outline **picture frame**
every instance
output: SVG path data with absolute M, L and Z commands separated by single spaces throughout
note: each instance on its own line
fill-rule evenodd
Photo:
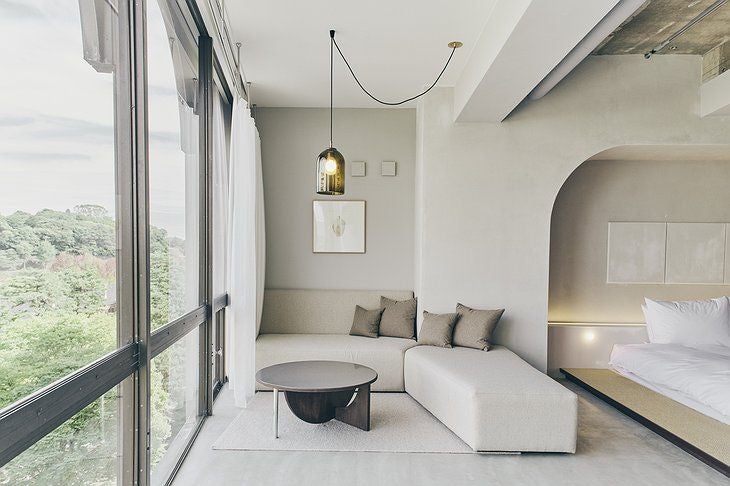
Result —
M 366 250 L 366 202 L 362 200 L 314 200 L 312 208 L 312 253 L 357 254 L 364 254 Z

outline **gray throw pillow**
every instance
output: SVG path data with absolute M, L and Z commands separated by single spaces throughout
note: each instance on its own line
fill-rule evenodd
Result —
M 448 348 L 452 348 L 452 336 L 456 322 L 458 318 L 458 314 L 454 313 L 440 314 L 434 314 L 424 311 L 423 314 L 423 319 L 418 338 L 418 344 L 436 346 Z
M 483 350 L 489 350 L 491 337 L 505 309 L 487 310 L 480 310 L 470 308 L 459 303 L 456 308 L 459 319 L 455 327 L 453 337 L 453 343 L 455 346 L 468 347 Z
M 382 309 L 368 310 L 356 305 L 352 326 L 349 335 L 360 336 L 375 338 L 378 338 L 381 315 L 383 311 Z
M 379 335 L 384 336 L 406 338 L 411 339 L 415 339 L 415 320 L 417 304 L 416 298 L 404 301 L 397 301 L 381 296 L 381 306 L 383 313 L 381 317 Z

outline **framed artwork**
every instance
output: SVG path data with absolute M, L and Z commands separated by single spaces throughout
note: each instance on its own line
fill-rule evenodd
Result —
M 354 201 L 314 200 L 313 205 L 313 253 L 365 253 L 365 201 Z

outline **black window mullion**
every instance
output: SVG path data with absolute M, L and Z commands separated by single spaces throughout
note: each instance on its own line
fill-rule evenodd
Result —
M 135 184 L 135 152 L 134 85 L 133 49 L 136 29 L 133 8 L 129 0 L 120 0 L 118 4 L 117 59 L 113 75 L 115 116 L 115 141 L 117 245 L 116 259 L 117 271 L 117 340 L 120 345 L 127 342 L 136 342 L 137 336 L 135 293 L 135 249 L 136 245 L 134 200 Z M 137 475 L 136 428 L 137 394 L 135 377 L 120 384 L 121 399 L 117 401 L 118 413 L 118 438 L 119 464 L 118 485 L 133 484 Z
M 127 0 L 130 29 L 130 45 L 131 119 L 131 138 L 132 156 L 130 161 L 131 173 L 131 190 L 130 197 L 132 248 L 133 293 L 131 303 L 135 339 L 139 345 L 139 367 L 135 375 L 134 390 L 134 427 L 133 431 L 134 447 L 133 453 L 134 469 L 133 483 L 137 486 L 149 486 L 151 473 L 150 436 L 150 358 L 149 350 L 150 332 L 150 278 L 149 233 L 150 229 L 149 204 L 149 174 L 147 68 L 147 47 L 146 2 L 156 0 Z
M 154 359 L 158 355 L 166 349 L 184 337 L 191 331 L 205 323 L 207 312 L 207 306 L 200 306 L 200 307 L 188 313 L 158 329 L 152 332 L 150 336 L 149 351 L 150 359 Z
M 199 138 L 200 206 L 199 232 L 200 236 L 199 281 L 200 301 L 208 307 L 205 323 L 200 327 L 199 408 L 201 416 L 210 415 L 212 410 L 212 372 L 211 367 L 213 324 L 212 265 L 212 232 L 213 216 L 212 201 L 213 131 L 212 127 L 213 111 L 213 39 L 205 34 L 198 37 L 199 78 L 198 89 Z
M 79 412 L 88 405 L 135 372 L 138 366 L 139 352 L 137 343 L 130 343 L 92 363 L 0 411 L 0 466 L 5 464 Z

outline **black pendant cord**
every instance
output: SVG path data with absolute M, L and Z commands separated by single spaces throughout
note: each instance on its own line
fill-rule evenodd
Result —
M 443 68 L 433 83 L 424 91 L 416 95 L 401 101 L 393 102 L 389 102 L 378 99 L 367 90 L 359 80 L 350 64 L 342 52 L 334 37 L 334 31 L 330 31 L 331 39 L 331 65 L 332 63 L 332 43 L 336 47 L 339 53 L 359 87 L 373 100 L 383 105 L 394 106 L 400 105 L 416 99 L 428 93 L 438 82 L 447 68 L 458 46 L 453 46 L 450 54 Z M 331 77 L 332 75 L 332 67 L 331 69 Z

